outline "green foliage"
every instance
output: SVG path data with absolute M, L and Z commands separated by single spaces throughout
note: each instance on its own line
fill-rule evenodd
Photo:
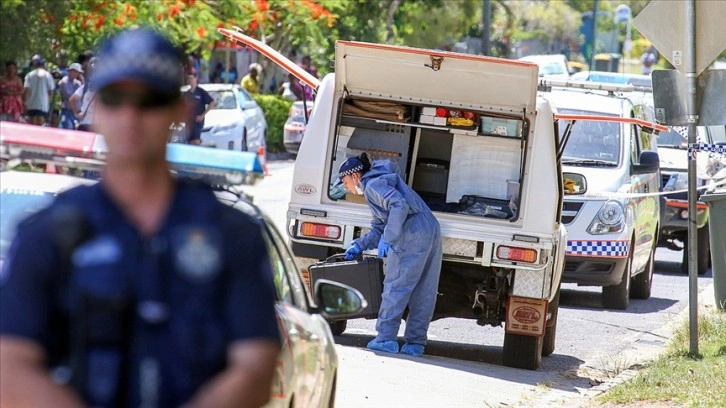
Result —
M 647 406 L 649 401 L 670 401 L 674 406 L 693 407 L 726 407 L 726 396 L 723 392 L 723 385 L 726 380 L 726 348 L 723 343 L 726 338 L 726 314 L 713 311 L 699 317 L 698 331 L 700 355 L 696 356 L 689 355 L 689 331 L 688 322 L 684 322 L 675 332 L 672 341 L 668 346 L 665 354 L 645 368 L 645 370 L 632 380 L 614 387 L 598 399 L 604 402 L 612 402 L 617 404 L 634 403 L 646 403 L 641 406 Z
M 39 54 L 47 60 L 56 60 L 56 55 L 61 51 L 60 44 L 57 40 L 61 23 L 67 14 L 69 0 L 0 0 L 0 61 L 13 60 L 17 62 L 19 70 L 22 70 L 33 54 Z
M 581 14 L 563 2 L 511 2 L 510 7 L 517 20 L 516 26 L 521 28 L 513 34 L 513 39 L 525 39 L 538 38 L 546 42 L 551 42 L 563 39 L 575 39 L 579 38 L 579 30 L 581 23 Z
M 283 128 L 289 114 L 289 111 L 293 102 L 278 95 L 253 95 L 254 99 L 258 103 L 265 114 L 267 125 L 267 145 L 268 151 L 275 152 L 284 150 L 283 139 Z

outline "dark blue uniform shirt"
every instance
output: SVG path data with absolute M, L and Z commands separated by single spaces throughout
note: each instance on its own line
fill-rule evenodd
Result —
M 89 404 L 98 403 L 109 395 L 109 384 L 119 384 L 119 395 L 116 400 L 127 406 L 177 407 L 190 399 L 200 386 L 225 368 L 227 346 L 238 340 L 255 339 L 281 341 L 274 310 L 274 284 L 260 222 L 218 201 L 208 186 L 180 180 L 176 184 L 175 196 L 162 227 L 153 237 L 141 236 L 99 184 L 75 188 L 59 195 L 52 205 L 21 224 L 4 265 L 4 278 L 0 286 L 0 334 L 18 336 L 38 342 L 47 351 L 49 364 L 64 364 L 86 380 L 79 390 Z M 71 232 L 59 209 L 80 208 L 88 222 L 90 234 L 64 259 L 57 235 Z M 81 343 L 82 353 L 71 353 Z M 77 356 L 69 362 L 68 354 Z
M 192 128 L 190 132 L 189 140 L 200 138 L 203 129 L 204 121 L 198 122 L 196 121 L 196 117 L 204 113 L 208 105 L 214 101 L 210 94 L 205 90 L 198 86 L 196 86 L 193 92 L 190 92 L 190 96 L 192 105 L 193 116 L 192 121 Z

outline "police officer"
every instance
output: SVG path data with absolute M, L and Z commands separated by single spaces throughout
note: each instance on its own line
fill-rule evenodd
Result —
M 434 312 L 442 259 L 442 249 L 439 223 L 421 198 L 399 176 L 397 166 L 389 160 L 374 161 L 372 165 L 365 152 L 357 157 L 349 157 L 340 165 L 339 176 L 350 193 L 364 195 L 373 216 L 371 228 L 367 234 L 353 241 L 345 253 L 346 259 L 352 259 L 368 249 L 377 248 L 378 257 L 387 257 L 382 300 L 376 324 L 377 336 L 366 345 L 368 349 L 393 353 L 399 352 L 397 336 L 404 310 L 409 308 L 404 335 L 405 342 L 399 351 L 410 356 L 422 356 L 427 340 L 427 331 Z
M 281 341 L 274 312 L 274 292 L 271 269 L 259 223 L 217 200 L 210 187 L 172 177 L 164 156 L 170 123 L 185 119 L 190 112 L 180 93 L 182 77 L 182 58 L 166 38 L 146 28 L 121 32 L 103 44 L 92 85 L 97 91 L 96 129 L 105 136 L 108 147 L 107 163 L 99 184 L 75 188 L 59 195 L 51 206 L 22 223 L 4 265 L 0 293 L 0 407 L 259 407 L 268 401 Z

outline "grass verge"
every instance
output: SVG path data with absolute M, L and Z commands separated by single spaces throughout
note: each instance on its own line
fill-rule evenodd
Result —
M 726 392 L 724 392 L 726 381 L 726 313 L 711 312 L 699 316 L 699 355 L 690 355 L 689 350 L 689 329 L 687 321 L 676 329 L 673 338 L 667 347 L 665 353 L 656 360 L 647 364 L 641 372 L 631 380 L 614 387 L 595 399 L 600 402 L 622 404 L 663 401 L 686 407 L 726 407 Z

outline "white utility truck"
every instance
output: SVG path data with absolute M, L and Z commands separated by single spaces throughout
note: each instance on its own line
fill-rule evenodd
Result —
M 301 269 L 344 251 L 352 241 L 370 228 L 371 212 L 361 197 L 346 193 L 336 174 L 340 165 L 347 157 L 366 152 L 375 160 L 388 159 L 398 164 L 401 177 L 428 203 L 442 227 L 443 261 L 434 319 L 454 317 L 475 319 L 479 325 L 505 326 L 503 361 L 508 366 L 537 370 L 543 357 L 554 352 L 559 292 L 567 240 L 566 230 L 560 221 L 563 198 L 562 173 L 556 157 L 558 138 L 554 115 L 547 101 L 537 97 L 538 69 L 533 63 L 413 48 L 346 41 L 336 42 L 335 71 L 319 81 L 267 46 L 234 30 L 218 29 L 232 40 L 255 48 L 317 90 L 316 99 L 295 164 L 287 221 L 292 247 Z M 345 321 L 330 322 L 334 334 L 345 331 Z

